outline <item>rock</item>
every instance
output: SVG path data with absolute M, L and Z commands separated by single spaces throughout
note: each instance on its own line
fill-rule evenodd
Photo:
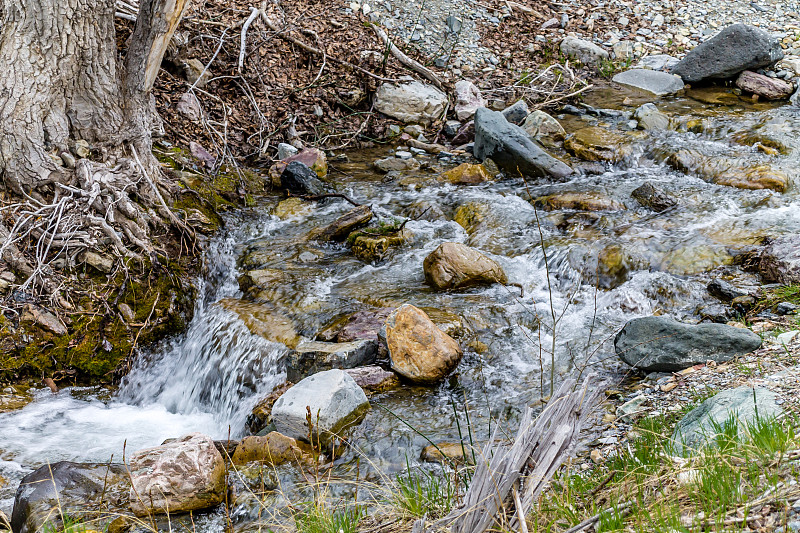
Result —
M 108 513 L 97 512 L 92 514 L 92 523 L 97 529 L 101 530 L 121 513 L 126 511 L 128 505 L 130 485 L 126 465 L 110 463 L 98 464 L 93 463 L 83 464 L 63 461 L 44 465 L 23 478 L 17 490 L 10 522 L 11 530 L 16 533 L 36 533 L 46 530 L 47 523 L 54 531 L 60 531 L 61 517 L 65 515 L 78 515 L 91 506 L 102 506 Z
M 631 421 L 643 412 L 642 406 L 649 400 L 646 395 L 641 394 L 624 403 L 618 407 L 615 412 L 617 419 L 621 422 Z
M 635 68 L 648 69 L 659 71 L 668 71 L 680 62 L 678 59 L 672 56 L 664 54 L 655 54 L 646 56 L 640 59 Z
M 483 164 L 476 164 L 464 163 L 440 175 L 440 181 L 446 181 L 454 185 L 476 185 L 493 180 L 493 176 L 491 175 Z
M 734 299 L 741 296 L 746 296 L 749 294 L 745 291 L 737 288 L 731 284 L 718 278 L 711 281 L 707 286 L 708 292 L 714 297 L 723 302 L 729 303 Z
M 298 154 L 299 150 L 295 147 L 290 144 L 284 143 L 279 143 L 277 147 L 277 158 L 280 160 L 284 160 L 288 158 Z
M 395 373 L 387 371 L 378 366 L 366 366 L 352 369 L 346 369 L 345 372 L 352 377 L 357 384 L 367 392 L 378 393 L 387 391 L 397 387 L 400 383 Z
M 667 157 L 667 163 L 674 168 L 682 172 L 694 174 L 706 181 L 721 185 L 753 190 L 770 189 L 780 192 L 785 192 L 789 186 L 789 177 L 781 171 L 764 164 L 754 166 L 746 160 L 741 160 L 715 155 L 708 156 L 696 150 L 682 149 Z
M 657 212 L 661 212 L 674 207 L 678 205 L 678 201 L 673 197 L 654 185 L 652 182 L 645 182 L 631 193 L 631 197 L 638 201 L 642 206 L 648 207 Z
M 430 445 L 423 448 L 420 457 L 423 461 L 432 463 L 449 464 L 452 462 L 459 463 L 464 463 L 465 459 L 465 452 L 467 457 L 467 462 L 472 462 L 472 452 L 478 457 L 480 450 L 473 450 L 471 446 L 467 443 L 455 442 L 443 442 L 435 445 Z
M 591 42 L 574 37 L 568 36 L 561 41 L 560 48 L 561 53 L 568 57 L 575 58 L 587 65 L 596 65 L 604 60 L 608 60 L 610 56 L 608 52 Z
M 622 60 L 626 60 L 631 59 L 635 57 L 635 47 L 633 43 L 629 41 L 621 41 L 616 43 L 612 47 L 612 54 L 615 59 Z
M 236 314 L 252 334 L 260 336 L 272 342 L 280 343 L 292 348 L 300 342 L 301 338 L 296 329 L 292 320 L 279 312 L 271 306 L 230 298 L 225 298 L 217 302 L 220 306 Z
M 448 376 L 457 366 L 461 359 L 463 353 L 458 343 L 435 325 L 424 311 L 410 304 L 404 304 L 388 317 L 380 334 L 381 338 L 388 350 L 392 370 L 415 383 L 429 384 L 437 382 Z
M 790 99 L 790 103 L 795 106 L 800 106 L 800 87 L 799 85 L 797 91 L 792 95 Z
M 451 242 L 441 244 L 424 259 L 423 266 L 426 282 L 438 289 L 452 289 L 463 288 L 477 285 L 497 283 L 504 284 L 508 282 L 507 276 L 500 265 L 480 252 L 463 244 Z
M 195 58 L 191 58 L 182 63 L 183 72 L 185 79 L 196 87 L 201 89 L 206 86 L 211 77 L 210 73 L 205 70 L 205 65 L 199 60 Z
M 745 70 L 753 70 L 770 65 L 783 58 L 783 53 L 779 42 L 762 29 L 742 24 L 735 24 L 725 28 L 715 36 L 691 50 L 671 71 L 688 83 L 695 83 L 710 79 L 723 79 L 730 78 Z
M 297 161 L 309 167 L 320 178 L 324 178 L 327 174 L 328 167 L 327 158 L 322 150 L 311 148 L 307 148 L 294 155 L 289 156 L 282 160 L 277 162 L 270 168 L 269 173 L 273 185 L 277 187 L 281 187 L 281 177 L 286 168 L 293 162 Z
M 565 192 L 536 198 L 533 204 L 547 211 L 566 209 L 571 210 L 592 211 L 613 211 L 624 210 L 625 206 L 619 202 L 604 194 L 599 192 Z
M 492 111 L 486 108 L 479 108 L 475 116 L 475 139 L 474 156 L 481 161 L 490 158 L 501 168 L 507 171 L 513 176 L 518 176 L 520 172 L 524 175 L 538 177 L 549 177 L 564 178 L 572 173 L 572 169 L 561 161 L 549 155 L 530 139 L 525 131 L 518 126 L 509 123 L 501 113 Z
M 305 377 L 325 370 L 353 368 L 374 363 L 377 356 L 378 348 L 377 341 L 360 339 L 351 342 L 337 343 L 314 341 L 301 341 L 288 356 L 286 365 L 287 379 L 293 382 L 298 382 Z
M 710 305 L 701 306 L 697 311 L 697 315 L 701 316 L 701 321 L 708 321 L 726 325 L 729 321 L 731 316 L 731 309 L 721 304 L 712 304 Z
M 378 334 L 388 316 L 393 312 L 395 308 L 390 307 L 374 310 L 365 310 L 359 311 L 348 316 L 334 327 L 330 334 L 330 340 L 335 340 L 341 343 L 359 340 L 366 340 L 378 343 Z
M 800 235 L 794 234 L 789 234 L 769 241 L 760 254 L 759 265 L 759 272 L 765 282 L 775 282 L 787 285 L 800 283 Z
M 330 241 L 342 242 L 355 230 L 366 225 L 373 217 L 373 212 L 370 206 L 363 205 L 352 209 L 323 228 L 318 228 L 312 231 L 309 237 L 311 239 L 325 242 Z
M 392 172 L 402 172 L 419 170 L 421 164 L 415 159 L 403 159 L 395 157 L 388 157 L 386 158 L 377 160 L 374 164 L 375 168 L 380 171 L 385 173 Z
M 386 82 L 380 85 L 376 93 L 375 106 L 379 112 L 406 123 L 415 123 L 428 126 L 432 121 L 439 119 L 442 115 L 448 102 L 447 95 L 434 87 L 409 78 L 401 83 Z
M 528 115 L 521 126 L 532 140 L 538 141 L 549 140 L 563 140 L 566 136 L 565 130 L 557 120 L 545 112 L 540 110 L 536 110 Z
M 287 463 L 310 465 L 314 463 L 314 455 L 310 445 L 273 431 L 264 436 L 246 436 L 236 447 L 231 460 L 234 465 L 241 465 L 254 462 L 264 463 L 275 466 Z
M 791 315 L 796 313 L 800 307 L 790 302 L 782 302 L 777 304 L 775 308 L 775 313 L 780 316 Z
M 486 107 L 487 103 L 482 96 L 480 89 L 471 82 L 466 80 L 460 80 L 455 85 L 455 93 L 456 99 L 455 110 L 458 120 L 462 122 L 472 119 L 478 108 Z
M 272 210 L 271 214 L 283 220 L 294 217 L 301 217 L 310 214 L 313 210 L 313 204 L 309 201 L 296 197 L 292 197 L 281 201 Z
M 461 122 L 457 120 L 449 120 L 445 122 L 443 132 L 447 138 L 451 138 L 455 137 L 461 127 Z
M 425 131 L 423 127 L 417 124 L 413 124 L 407 126 L 403 128 L 404 132 L 412 137 L 416 138 L 424 134 Z
M 210 437 L 197 433 L 193 433 L 163 445 L 138 451 L 131 456 L 129 466 L 132 485 L 130 496 L 132 511 L 138 516 L 145 516 L 154 513 L 170 513 L 190 511 L 209 508 L 220 504 L 224 499 L 227 488 L 225 464 L 223 458 Z
M 658 96 L 662 96 L 674 94 L 684 89 L 684 82 L 677 76 L 664 72 L 654 70 L 642 69 L 631 69 L 615 75 L 611 80 L 616 83 L 648 92 Z
M 508 122 L 518 125 L 522 124 L 529 114 L 530 113 L 526 101 L 521 99 L 512 105 L 503 110 L 502 113 Z
M 57 336 L 61 336 L 65 335 L 69 332 L 63 323 L 55 314 L 51 313 L 45 309 L 34 304 L 25 304 L 20 317 L 20 322 L 35 324 L 41 328 Z
M 200 121 L 202 117 L 202 109 L 200 103 L 195 94 L 191 92 L 188 92 L 183 94 L 176 105 L 176 110 L 190 120 L 194 122 Z
M 272 423 L 272 409 L 274 404 L 284 392 L 286 392 L 293 384 L 290 382 L 285 382 L 280 385 L 276 386 L 267 396 L 259 400 L 248 415 L 245 422 L 247 428 L 251 433 L 260 435 L 269 432 L 265 430 L 271 427 Z
M 657 265 L 657 269 L 674 275 L 681 276 L 696 274 L 709 271 L 720 266 L 732 264 L 733 259 L 729 252 L 724 246 L 717 244 L 691 244 L 677 247 L 663 253 L 661 262 Z
M 345 371 L 333 369 L 315 374 L 305 378 L 285 392 L 273 405 L 271 415 L 277 431 L 294 439 L 308 441 L 310 432 L 307 421 L 307 407 L 311 411 L 313 429 L 313 439 L 315 446 L 318 441 L 321 447 L 326 448 L 336 438 L 342 438 L 348 429 L 362 421 L 369 408 L 369 403 L 363 391 Z
M 112 258 L 97 253 L 92 251 L 85 251 L 80 254 L 78 258 L 82 263 L 83 262 L 101 272 L 108 274 L 113 270 L 115 262 Z
M 768 100 L 779 100 L 789 98 L 792 94 L 794 90 L 793 86 L 789 83 L 783 80 L 776 78 L 771 78 L 767 76 L 746 70 L 741 73 L 736 81 L 736 85 L 744 91 L 755 94 Z
M 565 149 L 577 157 L 589 161 L 600 161 L 619 162 L 631 155 L 632 151 L 625 136 L 607 129 L 598 127 L 588 127 L 579 130 L 566 139 L 564 145 Z
M 705 324 L 693 325 L 681 323 L 671 318 L 662 316 L 652 316 L 630 320 L 615 337 L 615 349 L 618 356 L 626 363 L 647 372 L 672 372 L 709 361 L 724 362 L 757 349 L 761 344 L 761 338 L 751 331 L 720 324 Z
M 717 429 L 731 420 L 738 422 L 740 431 L 746 429 L 746 424 L 752 424 L 758 419 L 767 420 L 781 415 L 783 411 L 777 404 L 778 395 L 762 387 L 743 386 L 732 389 L 725 390 L 706 400 L 683 417 L 677 424 L 672 437 L 672 443 L 679 455 L 685 455 L 689 452 L 698 452 L 704 446 L 713 442 Z
M 794 330 L 786 332 L 780 334 L 775 337 L 775 342 L 779 345 L 783 346 L 787 345 L 791 343 L 796 339 L 800 339 L 800 330 Z
M 613 244 L 603 248 L 597 255 L 597 268 L 591 269 L 585 274 L 587 279 L 595 282 L 597 287 L 605 289 L 612 289 L 617 287 L 627 281 L 631 272 L 647 267 L 649 265 L 635 254 L 630 251 L 627 246 L 617 244 Z M 592 275 L 596 273 L 596 277 Z
M 351 243 L 351 250 L 354 255 L 361 260 L 367 262 L 379 262 L 386 258 L 391 250 L 400 246 L 408 241 L 412 235 L 410 231 L 405 228 L 398 232 L 394 233 L 388 233 L 384 235 L 376 235 L 372 233 L 379 233 L 380 228 L 374 228 L 379 231 L 372 232 L 371 228 L 367 228 L 362 231 L 355 232 L 349 236 L 347 241 Z
M 288 164 L 280 177 L 281 187 L 295 194 L 317 196 L 325 193 L 325 186 L 319 179 L 316 173 L 305 164 L 299 161 L 293 161 Z
M 670 120 L 668 116 L 658 110 L 655 105 L 650 102 L 639 107 L 634 113 L 634 118 L 637 120 L 639 129 L 646 130 L 668 130 L 670 125 Z

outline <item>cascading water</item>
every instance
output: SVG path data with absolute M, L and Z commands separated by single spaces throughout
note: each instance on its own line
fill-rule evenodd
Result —
M 407 426 L 421 429 L 434 441 L 459 440 L 455 417 L 467 405 L 476 439 L 485 438 L 490 420 L 513 421 L 521 406 L 547 394 L 551 359 L 560 373 L 590 363 L 593 367 L 614 371 L 617 365 L 610 340 L 620 326 L 633 317 L 661 312 L 688 319 L 710 298 L 705 289 L 711 268 L 724 268 L 744 284 L 758 282 L 755 277 L 728 265 L 731 249 L 755 243 L 764 236 L 800 231 L 800 198 L 795 187 L 783 195 L 718 186 L 662 165 L 658 150 L 684 147 L 716 153 L 726 147 L 731 130 L 768 128 L 791 148 L 791 155 L 770 161 L 792 176 L 800 169 L 800 118 L 788 111 L 768 107 L 708 116 L 716 126 L 702 135 L 686 132 L 651 133 L 636 145 L 637 163 L 610 167 L 600 175 L 579 175 L 566 183 L 503 181 L 475 187 L 443 186 L 429 172 L 393 182 L 374 175 L 369 168 L 377 154 L 354 154 L 337 186 L 384 216 L 402 216 L 419 203 L 440 207 L 448 216 L 407 222 L 411 240 L 377 265 L 363 264 L 341 245 L 316 244 L 305 239 L 312 226 L 325 225 L 350 207 L 339 201 L 317 204 L 312 215 L 298 215 L 285 221 L 265 214 L 265 207 L 231 215 L 227 223 L 232 230 L 209 243 L 195 316 L 186 333 L 141 356 L 116 393 L 95 389 L 39 390 L 28 407 L 0 415 L 0 474 L 12 483 L 0 492 L 0 509 L 9 510 L 16 480 L 36 466 L 55 460 L 102 461 L 121 459 L 124 442 L 129 452 L 196 430 L 218 438 L 242 435 L 245 419 L 255 402 L 283 380 L 279 362 L 289 348 L 257 335 L 243 317 L 251 307 L 270 306 L 301 335 L 312 337 L 335 316 L 367 308 L 394 306 L 406 302 L 458 319 L 466 354 L 454 379 L 432 388 L 406 386 L 370 399 L 377 406 L 354 432 L 354 448 L 343 458 L 363 457 L 380 472 L 394 472 L 414 461 L 427 441 Z M 464 242 L 489 253 L 522 288 L 495 286 L 452 292 L 434 292 L 425 283 L 421 267 L 424 257 L 444 241 Z M 600 191 L 627 208 L 587 215 L 570 211 L 536 212 L 527 198 L 528 189 L 533 197 L 564 191 Z M 680 199 L 681 207 L 655 216 L 630 198 L 631 191 L 646 181 L 654 182 Z M 245 300 L 239 288 L 237 266 L 269 271 L 281 280 L 253 302 Z M 611 248 L 631 256 L 627 270 L 605 288 L 595 289 L 598 254 Z M 688 113 L 699 105 L 683 98 L 671 102 L 673 114 Z M 758 165 L 765 157 L 750 147 L 737 149 Z M 466 229 L 452 220 L 460 213 L 475 225 Z M 551 309 L 556 311 L 555 341 Z

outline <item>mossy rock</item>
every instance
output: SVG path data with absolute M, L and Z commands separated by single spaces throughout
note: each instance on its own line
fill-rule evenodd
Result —
M 369 227 L 367 229 L 356 232 L 349 237 L 347 241 L 352 242 L 351 249 L 354 255 L 361 260 L 367 262 L 377 262 L 385 259 L 391 250 L 400 246 L 409 241 L 412 235 L 410 231 L 404 228 L 398 233 L 386 235 L 381 235 L 373 233 Z
M 605 128 L 593 126 L 579 130 L 567 138 L 564 143 L 565 149 L 574 156 L 587 161 L 598 161 L 619 162 L 632 155 L 632 149 L 628 137 Z
M 454 221 L 463 227 L 468 234 L 474 233 L 478 228 L 480 224 L 484 222 L 491 208 L 486 204 L 472 201 L 462 204 L 456 211 L 454 217 Z
M 295 217 L 302 217 L 310 214 L 313 210 L 313 203 L 309 201 L 294 197 L 280 201 L 272 210 L 272 214 L 282 220 Z

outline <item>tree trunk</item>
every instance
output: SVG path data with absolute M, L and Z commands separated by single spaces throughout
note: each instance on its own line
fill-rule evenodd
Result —
M 153 248 L 148 236 L 150 229 L 164 222 L 161 218 L 177 222 L 158 188 L 160 171 L 152 152 L 152 131 L 160 128 L 151 91 L 165 50 L 189 0 L 144 0 L 123 62 L 117 49 L 114 25 L 115 0 L 3 0 L 0 51 L 0 173 L 4 187 L 21 200 L 15 209 L 7 209 L 4 222 L 9 235 L 0 246 L 0 258 L 6 257 L 11 247 L 32 238 L 37 247 L 33 275 L 42 274 L 41 263 L 56 250 L 69 248 L 73 255 L 87 248 L 106 244 L 120 256 L 137 255 L 129 247 L 151 254 Z M 92 147 L 92 159 L 75 159 L 69 152 L 82 139 Z

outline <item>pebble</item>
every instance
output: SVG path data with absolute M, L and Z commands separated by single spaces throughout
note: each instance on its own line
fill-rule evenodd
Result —
M 411 159 L 413 156 L 412 152 L 401 150 L 400 150 L 395 153 L 395 157 L 406 160 L 407 159 Z

